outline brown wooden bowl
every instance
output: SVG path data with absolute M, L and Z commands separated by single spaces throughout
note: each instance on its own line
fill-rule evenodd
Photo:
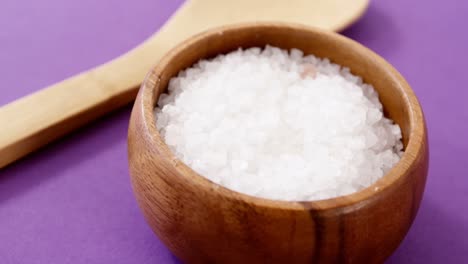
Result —
M 412 90 L 400 74 L 382 58 L 363 46 L 341 35 L 304 26 L 278 23 L 251 23 L 214 29 L 190 38 L 170 51 L 146 77 L 133 108 L 129 129 L 128 144 L 131 179 L 136 197 L 147 221 L 154 231 L 172 252 L 182 260 L 191 263 L 379 263 L 386 259 L 397 247 L 408 231 L 419 207 L 425 185 L 428 168 L 428 149 L 424 117 L 420 106 Z M 328 57 L 334 62 L 350 68 L 353 73 L 362 76 L 365 81 L 372 84 L 379 93 L 387 116 L 393 119 L 402 129 L 405 152 L 400 162 L 386 175 L 370 187 L 353 194 L 326 200 L 295 202 L 277 201 L 254 197 L 226 189 L 200 176 L 172 154 L 156 129 L 153 111 L 159 95 L 166 90 L 169 80 L 181 70 L 192 65 L 198 60 L 234 50 L 240 47 L 246 48 L 256 46 L 262 47 L 267 44 L 287 49 L 297 48 L 320 57 Z

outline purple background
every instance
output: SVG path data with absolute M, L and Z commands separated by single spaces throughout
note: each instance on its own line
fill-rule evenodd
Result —
M 0 263 L 177 263 L 177 261 L 151 231 L 144 221 L 134 200 L 129 181 L 126 154 L 126 136 L 130 107 L 126 107 L 0 171 Z M 431 153 L 430 172 L 424 199 L 415 223 L 404 241 L 387 263 L 468 263 L 468 237 L 468 139 L 468 62 L 468 1 L 404 0 L 375 0 L 362 20 L 343 33 L 371 48 L 391 62 L 407 79 L 420 99 L 427 118 Z M 0 0 L 0 106 L 8 102 L 115 57 L 139 43 L 159 28 L 182 1 L 144 0 L 132 1 L 118 0 L 41 0 Z M 2 124 L 1 133 L 8 133 L 8 128 Z

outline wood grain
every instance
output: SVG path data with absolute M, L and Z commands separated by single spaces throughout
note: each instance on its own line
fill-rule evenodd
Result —
M 174 254 L 187 263 L 381 263 L 397 248 L 409 229 L 417 213 L 425 185 L 428 167 L 428 149 L 424 117 L 418 101 L 408 84 L 398 72 L 380 57 L 360 44 L 337 34 L 299 25 L 272 23 L 252 23 L 235 26 L 224 27 L 203 33 L 185 41 L 167 54 L 145 79 L 133 109 L 129 128 L 128 151 L 132 185 L 138 202 L 149 225 Z M 288 49 L 294 47 L 321 57 L 328 57 L 334 62 L 349 67 L 353 73 L 362 76 L 365 81 L 374 85 L 384 106 L 385 113 L 401 126 L 404 139 L 405 152 L 400 162 L 386 175 L 373 185 L 355 194 L 321 201 L 284 202 L 253 197 L 228 190 L 200 176 L 175 157 L 161 138 L 155 126 L 153 109 L 160 93 L 166 90 L 168 81 L 180 71 L 200 59 L 231 51 L 240 47 L 263 46 L 269 44 Z
M 9 125 L 0 135 L 0 168 L 48 143 L 101 116 L 134 100 L 139 86 L 145 75 L 158 59 L 177 43 L 194 34 L 209 28 L 231 23 L 246 21 L 278 20 L 288 22 L 295 22 L 318 26 L 325 29 L 340 30 L 353 22 L 361 16 L 367 7 L 369 0 L 329 0 L 325 1 L 315 0 L 293 0 L 287 1 L 255 0 L 222 1 L 216 0 L 189 0 L 178 10 L 160 30 L 135 49 L 110 62 L 27 96 L 0 108 L 0 123 Z

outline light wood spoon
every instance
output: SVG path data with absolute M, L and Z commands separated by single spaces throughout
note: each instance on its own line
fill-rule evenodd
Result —
M 278 21 L 299 23 L 337 31 L 343 29 L 358 19 L 367 8 L 369 0 L 288 0 L 243 0 L 231 1 L 209 0 L 190 0 L 185 2 L 160 30 L 140 45 L 127 53 L 107 63 L 58 83 L 15 101 L 0 108 L 0 123 L 4 128 L 0 137 L 0 168 L 95 119 L 134 100 L 144 76 L 160 57 L 176 44 L 194 34 L 209 28 L 231 23 L 251 21 Z

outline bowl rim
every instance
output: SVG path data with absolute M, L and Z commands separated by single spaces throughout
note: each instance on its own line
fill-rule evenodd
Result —
M 169 161 L 177 171 L 179 175 L 184 175 L 185 180 L 189 183 L 210 192 L 214 192 L 222 197 L 239 200 L 252 204 L 263 207 L 297 211 L 310 210 L 350 210 L 364 206 L 377 198 L 377 193 L 382 193 L 399 182 L 414 169 L 415 165 L 425 150 L 426 128 L 424 117 L 421 107 L 414 93 L 407 82 L 397 70 L 381 57 L 366 47 L 351 39 L 337 33 L 301 24 L 278 22 L 250 22 L 246 23 L 238 23 L 209 29 L 193 36 L 178 44 L 162 57 L 159 62 L 145 77 L 140 90 L 141 108 L 143 115 L 143 126 L 144 132 L 150 135 L 149 140 L 153 145 L 158 146 L 157 150 L 165 160 Z M 346 195 L 321 200 L 301 201 L 295 201 L 277 200 L 259 197 L 235 191 L 213 182 L 193 170 L 173 154 L 162 138 L 156 126 L 154 115 L 155 104 L 154 99 L 154 89 L 159 85 L 160 77 L 166 67 L 174 58 L 179 53 L 205 38 L 210 36 L 227 34 L 252 27 L 260 29 L 273 28 L 286 28 L 294 30 L 311 31 L 317 34 L 321 34 L 366 53 L 374 59 L 380 67 L 384 68 L 394 80 L 398 83 L 404 99 L 404 103 L 408 109 L 410 131 L 406 148 L 399 162 L 386 174 L 374 183 L 359 191 Z

